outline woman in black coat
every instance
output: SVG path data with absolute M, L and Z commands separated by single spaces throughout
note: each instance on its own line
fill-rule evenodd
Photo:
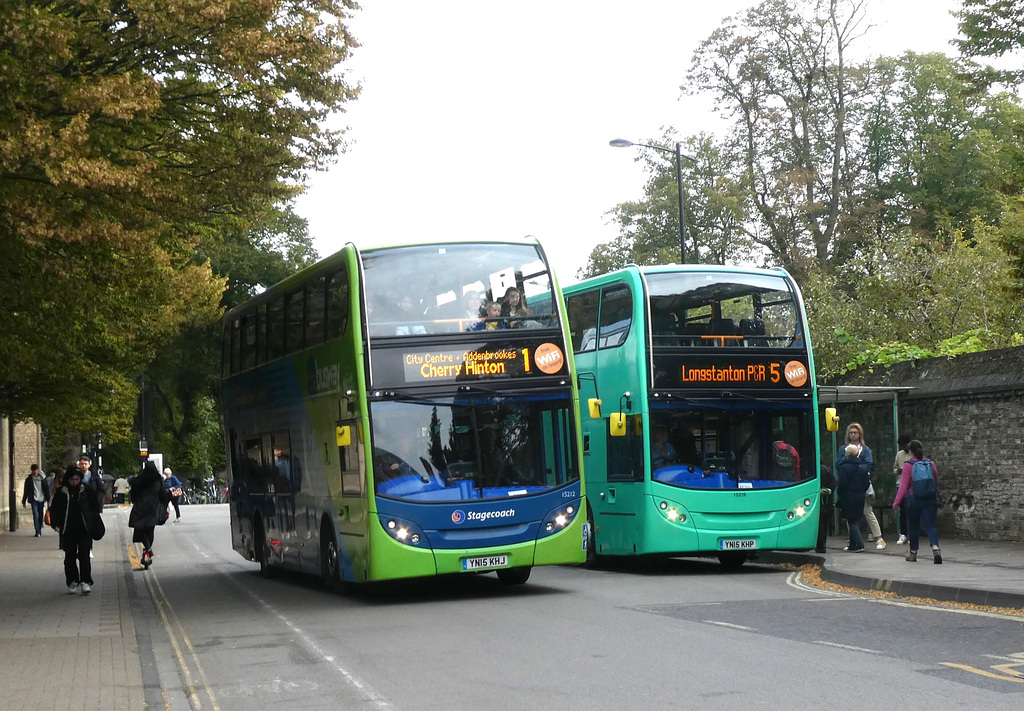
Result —
M 846 446 L 845 455 L 838 460 L 836 465 L 837 471 L 839 503 L 841 514 L 847 519 L 850 531 L 850 543 L 845 549 L 851 552 L 858 552 L 864 549 L 863 541 L 858 522 L 863 516 L 867 490 L 870 485 L 869 471 L 870 466 L 858 453 L 858 446 L 851 444 Z
M 82 484 L 82 472 L 73 464 L 66 471 L 58 491 L 53 496 L 50 509 L 51 526 L 60 533 L 60 546 L 65 552 L 64 570 L 69 594 L 81 593 L 89 594 L 94 583 L 91 573 L 90 553 L 94 534 L 102 524 L 100 517 L 102 509 L 95 488 Z
M 155 526 L 162 524 L 167 518 L 167 505 L 171 498 L 170 493 L 164 486 L 162 477 L 153 461 L 147 461 L 141 474 L 133 478 L 130 484 L 130 494 L 133 505 L 129 517 L 129 526 L 133 528 L 133 542 L 143 543 L 142 563 L 147 568 L 152 562 L 152 548 L 154 540 Z

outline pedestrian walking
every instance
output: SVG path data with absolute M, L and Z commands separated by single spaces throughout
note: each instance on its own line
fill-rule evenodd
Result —
M 898 490 L 902 474 L 903 466 L 911 457 L 909 446 L 910 441 L 913 439 L 909 434 L 900 434 L 897 440 L 899 448 L 895 456 L 893 472 L 895 479 L 896 487 Z M 897 541 L 897 545 L 904 545 L 908 543 L 907 501 L 905 497 L 899 504 L 898 528 L 899 526 L 899 537 Z
M 93 583 L 90 556 L 94 537 L 101 535 L 102 523 L 101 515 L 102 507 L 94 488 L 84 484 L 82 473 L 76 466 L 69 466 L 60 487 L 53 497 L 51 507 L 51 525 L 59 532 L 61 548 L 65 551 L 64 569 L 68 594 L 90 594 Z
M 925 528 L 932 550 L 934 564 L 941 564 L 942 560 L 936 525 L 938 502 L 938 476 L 936 464 L 924 456 L 922 442 L 913 439 L 908 445 L 912 457 L 904 464 L 900 482 L 900 486 L 893 504 L 894 511 L 905 498 L 908 502 L 907 510 L 909 537 L 909 550 L 906 560 L 910 562 L 917 562 L 921 526 Z
M 115 503 L 120 504 L 125 504 L 125 496 L 129 488 L 128 480 L 122 475 L 115 480 L 113 487 L 113 494 Z
M 44 507 L 51 501 L 51 492 L 47 478 L 43 476 L 37 463 L 30 466 L 30 473 L 24 483 L 22 506 L 31 505 L 32 509 L 35 537 L 41 537 L 44 515 Z
M 147 461 L 141 474 L 133 478 L 130 485 L 130 495 L 133 502 L 128 524 L 133 530 L 133 542 L 142 544 L 143 548 L 142 563 L 147 569 L 152 562 L 155 527 L 164 523 L 168 517 L 167 505 L 171 500 L 171 495 L 155 464 L 151 461 Z
M 171 498 L 170 500 L 174 508 L 176 517 L 174 523 L 180 522 L 180 514 L 179 501 L 183 493 L 182 489 L 182 485 L 179 479 L 174 476 L 170 468 L 163 469 L 164 482 L 164 486 L 170 493 Z
M 841 513 L 848 522 L 850 538 L 848 546 L 843 549 L 852 552 L 860 552 L 865 549 L 858 521 L 864 516 L 866 492 L 871 483 L 867 473 L 867 466 L 859 454 L 858 446 L 851 443 L 846 446 L 844 455 L 837 463 L 838 494 Z
M 871 450 L 864 441 L 864 434 L 862 426 L 858 423 L 851 423 L 846 429 L 846 445 L 853 444 L 858 447 L 858 456 L 866 466 L 866 473 L 868 477 L 869 484 L 864 503 L 863 517 L 867 522 L 869 530 L 868 542 L 876 542 L 876 550 L 882 550 L 886 549 L 886 543 L 883 539 L 879 523 L 874 513 L 875 493 L 874 488 L 871 483 L 870 474 L 873 463 L 873 456 Z

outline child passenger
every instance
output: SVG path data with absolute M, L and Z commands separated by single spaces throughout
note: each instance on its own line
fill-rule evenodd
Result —
M 479 322 L 472 327 L 472 330 L 495 330 L 507 328 L 503 318 L 501 318 L 502 305 L 498 302 L 491 301 L 486 304 L 485 311 L 485 320 Z

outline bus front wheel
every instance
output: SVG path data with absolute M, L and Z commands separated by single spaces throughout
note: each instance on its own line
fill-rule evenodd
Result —
M 726 570 L 736 570 L 740 569 L 747 559 L 747 552 L 742 552 L 731 551 L 729 552 L 718 553 L 718 557 L 721 564 Z
M 498 579 L 501 583 L 508 585 L 518 584 L 522 584 L 526 583 L 530 576 L 532 568 L 528 567 L 520 567 L 516 568 L 500 569 L 496 571 Z

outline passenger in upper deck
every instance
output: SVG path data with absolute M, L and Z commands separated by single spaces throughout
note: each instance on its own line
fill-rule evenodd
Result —
M 502 305 L 498 302 L 488 302 L 485 308 L 485 319 L 479 321 L 473 325 L 468 330 L 478 331 L 479 330 L 490 330 L 505 329 L 509 327 L 501 316 Z
M 532 316 L 532 312 L 522 303 L 522 295 L 517 287 L 512 286 L 507 289 L 503 301 L 501 315 L 507 318 L 508 328 L 517 328 L 521 327 L 534 328 L 542 325 L 537 321 L 526 318 Z
M 412 323 L 422 321 L 422 313 L 417 314 L 414 309 L 413 299 L 407 295 L 401 298 L 398 303 L 398 314 L 396 320 L 406 322 L 405 324 L 397 326 L 395 332 L 396 335 L 414 335 L 427 333 L 425 326 L 421 323 Z

